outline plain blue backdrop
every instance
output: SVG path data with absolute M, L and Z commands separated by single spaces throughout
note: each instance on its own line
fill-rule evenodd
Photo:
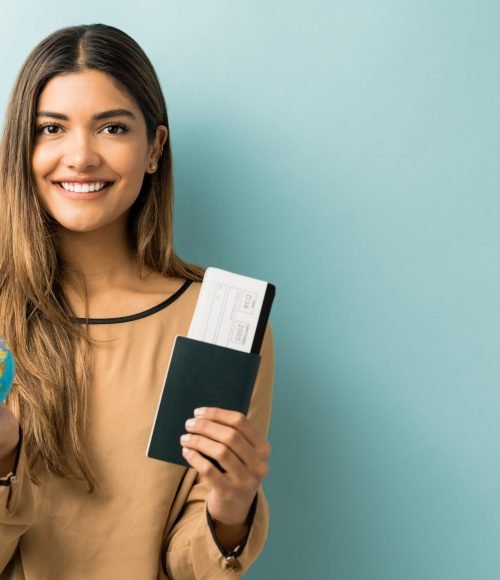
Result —
M 2 4 L 0 45 L 3 79 L 0 89 L 0 111 L 3 115 L 11 86 L 24 57 L 39 40 L 58 27 L 100 21 L 124 29 L 143 46 L 157 69 L 169 106 L 176 178 L 176 245 L 183 258 L 270 280 L 278 286 L 272 319 L 276 346 L 276 377 L 271 441 L 273 445 L 272 469 L 264 485 L 273 513 L 267 548 L 246 577 L 257 579 L 422 580 L 498 580 L 500 576 L 499 328 L 500 296 L 499 103 L 500 3 L 491 1 L 310 0 L 306 2 L 217 0 L 45 2 Z

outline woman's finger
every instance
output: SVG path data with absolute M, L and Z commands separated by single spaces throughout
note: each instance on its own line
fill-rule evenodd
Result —
M 270 454 L 270 447 L 267 442 L 255 427 L 251 423 L 245 415 L 239 412 L 215 407 L 203 407 L 194 410 L 195 418 L 202 418 L 232 427 L 237 430 L 247 439 L 251 446 L 267 448 Z
M 226 478 L 229 477 L 233 482 L 238 483 L 246 481 L 249 477 L 254 477 L 248 471 L 245 466 L 240 460 L 232 451 L 232 450 L 223 444 L 200 435 L 192 434 L 186 434 L 181 437 L 181 446 L 193 449 L 217 461 L 220 466 L 226 471 Z
M 224 476 L 216 466 L 206 458 L 201 455 L 197 450 L 186 447 L 182 447 L 182 452 L 183 456 L 192 468 L 193 467 L 200 475 L 204 476 L 212 488 L 223 489 L 227 486 L 227 482 Z
M 226 425 L 201 418 L 194 418 L 186 421 L 186 430 L 190 433 L 198 434 L 223 444 L 227 447 L 250 469 L 255 462 L 256 449 L 252 447 L 246 438 L 237 430 Z

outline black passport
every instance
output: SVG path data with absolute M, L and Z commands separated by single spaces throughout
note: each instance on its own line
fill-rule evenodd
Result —
M 198 407 L 218 407 L 247 413 L 261 358 L 258 353 L 248 353 L 178 335 L 175 341 L 147 452 L 148 457 L 187 466 L 188 464 L 182 455 L 180 436 L 186 432 L 185 425 L 186 420 L 193 417 L 193 410 Z

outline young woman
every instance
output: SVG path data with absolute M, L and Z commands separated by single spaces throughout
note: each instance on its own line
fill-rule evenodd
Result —
M 66 28 L 53 33 L 32 51 L 19 74 L 8 106 L 0 152 L 0 334 L 8 339 L 16 361 L 17 377 L 5 405 L 0 405 L 0 578 L 33 580 L 234 578 L 243 574 L 261 551 L 267 533 L 268 509 L 260 485 L 267 471 L 270 447 L 266 440 L 270 414 L 273 361 L 271 332 L 266 332 L 259 371 L 248 416 L 218 408 L 195 409 L 180 443 L 190 468 L 146 458 L 146 448 L 174 338 L 187 333 L 204 271 L 181 260 L 172 249 L 172 162 L 166 105 L 154 69 L 138 44 L 119 29 L 99 24 Z M 217 460 L 225 471 L 219 471 L 207 457 Z

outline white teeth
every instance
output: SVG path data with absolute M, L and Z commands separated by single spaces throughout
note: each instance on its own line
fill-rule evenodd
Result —
M 99 191 L 107 185 L 106 182 L 84 183 L 73 183 L 65 182 L 60 184 L 66 191 L 86 193 L 91 192 Z

